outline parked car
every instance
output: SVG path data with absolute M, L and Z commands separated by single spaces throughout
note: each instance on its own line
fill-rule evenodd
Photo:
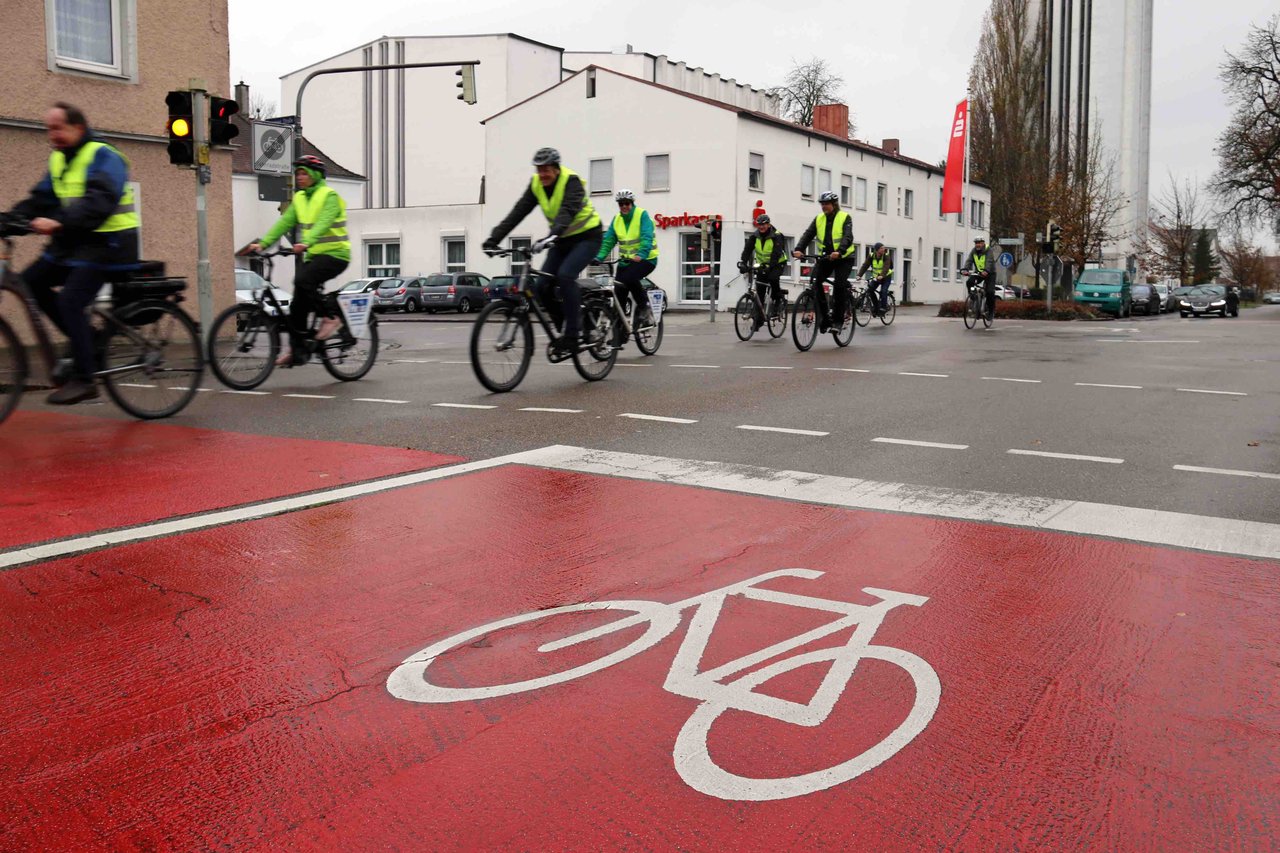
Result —
M 1133 312 L 1140 311 L 1145 315 L 1160 314 L 1161 298 L 1153 285 L 1145 284 L 1134 284 L 1131 288 L 1131 304 Z
M 400 310 L 406 313 L 416 313 L 422 305 L 422 283 L 425 279 L 417 278 L 385 278 L 378 283 L 374 311 Z
M 257 273 L 247 269 L 235 269 L 235 294 L 237 303 L 248 303 L 253 302 L 256 293 L 266 287 L 270 287 L 275 298 L 283 308 L 287 308 L 291 299 L 291 294 L 278 286 L 269 283 Z M 267 308 L 268 312 L 274 313 L 275 309 L 268 304 Z
M 1084 270 L 1075 283 L 1073 299 L 1076 303 L 1089 305 L 1118 317 L 1128 317 L 1132 312 L 1132 284 L 1130 275 L 1127 270 L 1117 269 L 1096 268 Z
M 1003 299 L 1016 299 L 1020 296 L 1018 288 L 1005 285 L 995 285 L 994 291 L 996 300 Z
M 375 291 L 380 283 L 386 279 L 379 278 L 367 278 L 354 280 L 343 285 L 338 292 L 347 293 L 371 293 Z
M 1173 304 L 1170 298 L 1171 289 L 1169 285 L 1164 283 L 1158 283 L 1151 285 L 1160 296 L 1160 308 L 1161 314 L 1172 309 Z
M 1223 317 L 1227 317 L 1226 287 L 1219 285 L 1206 284 L 1189 288 L 1187 294 L 1180 300 L 1179 309 L 1182 317 L 1206 315 L 1216 313 Z
M 1262 301 L 1266 304 L 1280 304 L 1280 292 L 1270 292 L 1263 295 Z
M 498 276 L 491 279 L 485 289 L 485 296 L 490 301 L 499 299 L 506 295 L 515 293 L 518 285 L 519 276 Z
M 461 314 L 479 310 L 489 299 L 486 289 L 490 280 L 485 276 L 471 272 L 434 274 L 424 279 L 421 288 L 423 303 L 427 311 L 432 312 L 445 309 L 455 309 Z

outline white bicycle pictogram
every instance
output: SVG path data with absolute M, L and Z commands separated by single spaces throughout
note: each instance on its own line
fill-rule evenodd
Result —
M 818 579 L 824 572 L 797 568 L 770 572 L 672 604 L 643 600 L 622 600 L 581 603 L 522 614 L 478 627 L 439 641 L 406 659 L 388 678 L 387 689 L 396 698 L 419 703 L 451 703 L 504 696 L 560 684 L 611 667 L 656 645 L 679 627 L 684 609 L 696 608 L 666 678 L 663 689 L 700 702 L 677 736 L 673 754 L 677 772 L 691 788 L 720 799 L 762 801 L 802 796 L 847 782 L 878 766 L 902 749 L 930 723 L 938 705 L 942 689 L 936 673 L 924 659 L 904 650 L 869 643 L 889 611 L 903 605 L 921 607 L 928 597 L 868 587 L 861 590 L 881 600 L 868 606 L 758 587 L 760 583 L 779 578 Z M 905 719 L 887 737 L 851 759 L 828 768 L 791 777 L 751 779 L 719 768 L 708 752 L 708 735 L 713 724 L 725 711 L 738 710 L 801 726 L 816 727 L 829 717 L 862 658 L 878 659 L 903 668 L 914 681 L 915 699 Z M 558 615 L 606 610 L 631 611 L 633 615 L 541 645 L 537 652 L 549 653 L 648 622 L 645 631 L 629 644 L 595 660 L 559 672 L 513 683 L 476 687 L 446 687 L 428 681 L 428 669 L 438 657 L 496 631 Z M 758 601 L 841 614 L 834 621 L 701 673 L 697 669 L 726 600 L 733 594 Z M 832 664 L 808 704 L 756 693 L 752 689 L 792 669 L 825 661 Z M 851 627 L 855 628 L 844 646 L 814 650 L 778 660 L 731 681 L 721 681 L 814 641 Z

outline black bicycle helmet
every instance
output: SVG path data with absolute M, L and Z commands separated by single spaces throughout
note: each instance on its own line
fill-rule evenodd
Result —
M 755 222 L 757 226 L 762 225 L 766 225 L 771 223 L 771 218 L 766 214 L 762 214 L 756 218 Z
M 534 166 L 553 165 L 560 166 L 561 158 L 560 153 L 557 149 L 550 147 L 540 148 L 533 156 L 532 161 Z
M 877 251 L 882 248 L 884 248 L 884 244 L 881 242 L 876 242 L 872 247 L 872 251 Z
M 317 171 L 323 176 L 327 173 L 327 164 L 321 159 L 313 155 L 303 155 L 294 161 L 293 165 L 295 169 L 302 167 Z

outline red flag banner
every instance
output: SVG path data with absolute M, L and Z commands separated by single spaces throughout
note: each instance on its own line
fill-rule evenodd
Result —
M 963 190 L 966 142 L 966 135 L 968 131 L 968 104 L 967 99 L 958 103 L 953 123 L 945 175 L 943 196 L 940 213 L 961 213 L 963 208 Z

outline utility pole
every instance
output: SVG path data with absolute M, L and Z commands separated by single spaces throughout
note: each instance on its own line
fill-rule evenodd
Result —
M 199 326 L 203 343 L 207 344 L 207 338 L 211 330 L 213 317 L 213 295 L 208 233 L 207 199 L 206 186 L 211 180 L 208 109 L 206 85 L 203 80 L 191 79 L 188 86 L 192 94 L 192 129 L 195 148 L 197 261 L 197 294 Z

